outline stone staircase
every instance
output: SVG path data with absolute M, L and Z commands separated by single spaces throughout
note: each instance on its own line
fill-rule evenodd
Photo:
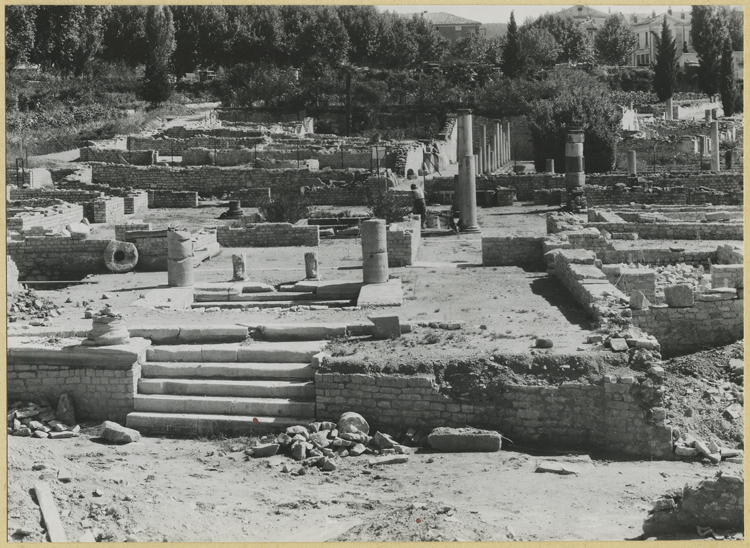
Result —
M 326 341 L 301 341 L 297 342 L 255 342 L 232 344 L 151 346 L 147 351 L 147 360 L 143 365 L 134 404 L 134 411 L 127 416 L 127 426 L 146 434 L 161 434 L 183 436 L 212 435 L 220 433 L 244 435 L 281 429 L 291 425 L 313 423 L 315 415 L 315 396 L 313 356 L 323 349 Z
M 293 284 L 283 284 L 276 289 L 270 287 L 260 287 L 256 284 L 233 283 L 218 283 L 212 287 L 207 284 L 195 290 L 192 308 L 289 308 L 297 306 L 306 306 L 328 308 L 341 308 L 355 305 L 362 283 L 351 281 L 340 282 L 332 281 L 324 282 L 304 280 Z

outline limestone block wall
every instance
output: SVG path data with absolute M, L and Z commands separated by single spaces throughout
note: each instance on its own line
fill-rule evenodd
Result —
M 319 227 L 315 225 L 293 225 L 289 223 L 274 223 L 244 224 L 244 221 L 237 221 L 217 228 L 217 241 L 223 247 L 265 247 L 298 246 L 317 247 L 320 242 Z
M 62 204 L 53 206 L 42 211 L 20 213 L 6 219 L 6 227 L 9 232 L 12 231 L 21 232 L 36 227 L 46 229 L 57 230 L 64 229 L 68 224 L 79 222 L 84 218 L 84 209 L 82 205 L 78 204 Z
M 554 275 L 579 304 L 596 318 L 599 312 L 598 307 L 613 299 L 626 299 L 625 295 L 611 284 L 604 273 L 594 265 L 595 254 L 585 250 L 568 250 L 560 249 L 552 252 L 554 259 Z
M 182 165 L 215 165 L 215 151 L 207 148 L 197 147 L 195 148 L 189 148 L 182 151 Z
M 127 215 L 137 214 L 148 209 L 148 196 L 147 192 L 136 192 L 132 194 L 124 197 L 124 213 Z
M 731 288 L 740 289 L 744 287 L 744 264 L 712 264 L 710 268 L 711 284 L 712 288 Z
M 315 375 L 316 393 L 316 414 L 318 420 L 335 420 L 345 411 L 357 410 L 374 428 L 402 430 L 413 427 L 428 429 L 439 426 L 472 427 L 496 429 L 519 445 L 548 446 L 607 451 L 625 455 L 666 459 L 672 458 L 672 430 L 655 411 L 660 402 L 655 387 L 646 386 L 634 377 L 608 377 L 596 384 L 565 382 L 558 386 L 503 386 L 484 401 L 461 401 L 441 392 L 434 378 L 427 376 L 409 376 L 366 374 L 319 373 Z
M 615 265 L 603 265 L 601 269 L 606 276 L 608 281 L 625 295 L 629 295 L 634 291 L 640 291 L 650 300 L 654 303 L 656 288 L 656 272 L 650 269 L 630 267 L 624 264 L 619 264 Z
M 271 188 L 249 188 L 247 189 L 243 189 L 230 193 L 230 200 L 239 200 L 241 207 L 257 207 L 271 199 Z
M 121 222 L 125 217 L 125 209 L 124 198 L 120 197 L 110 197 L 102 199 L 96 200 L 92 203 L 93 219 L 89 219 L 96 223 L 108 223 Z
M 743 225 L 739 223 L 662 222 L 648 223 L 602 223 L 596 222 L 585 225 L 612 233 L 637 233 L 639 238 L 646 239 L 679 240 L 743 240 Z
M 130 166 L 124 165 L 92 163 L 92 181 L 96 184 L 106 184 L 112 187 L 120 187 L 151 190 L 194 191 L 205 197 L 230 193 L 247 188 L 271 188 L 272 192 L 298 192 L 300 187 L 318 184 L 317 174 L 308 170 L 280 170 L 258 169 L 247 167 L 233 167 L 201 166 L 178 168 L 162 166 Z M 330 175 L 336 177 L 336 171 Z
M 36 270 L 53 279 L 63 279 L 67 272 L 72 274 L 101 273 L 107 272 L 103 255 L 104 251 L 110 240 L 104 239 L 95 239 L 75 240 L 60 235 L 54 236 L 29 236 L 19 239 L 12 239 L 7 242 L 7 252 L 17 265 L 20 279 L 25 279 L 32 271 Z
M 148 208 L 198 208 L 198 192 L 192 191 L 170 191 L 148 190 Z
M 411 221 L 407 222 L 390 224 L 386 232 L 388 257 L 389 267 L 400 267 L 414 264 L 417 260 L 421 239 L 421 222 L 419 216 L 415 216 Z
M 542 242 L 544 237 L 498 236 L 482 236 L 482 260 L 484 266 L 521 266 L 540 267 L 544 265 Z
M 233 126 L 208 128 L 198 127 L 176 126 L 172 126 L 161 132 L 161 136 L 179 139 L 185 139 L 200 136 L 241 138 L 246 137 L 258 138 L 264 135 L 263 131 L 257 128 L 253 129 Z
M 22 170 L 18 169 L 18 170 L 14 167 L 6 167 L 6 176 L 5 180 L 7 185 L 26 186 L 33 187 L 33 173 L 31 169 Z
M 41 188 L 39 189 L 25 189 L 9 188 L 9 200 L 14 201 L 33 200 L 45 198 L 58 199 L 70 203 L 76 203 L 78 204 L 93 201 L 103 197 L 104 193 L 100 191 L 74 190 L 50 189 Z
M 80 162 L 99 162 L 138 165 L 153 165 L 157 160 L 157 154 L 155 150 L 133 150 L 111 149 L 92 147 L 84 147 L 80 149 Z
M 670 307 L 666 305 L 653 305 L 643 310 L 632 310 L 632 321 L 635 326 L 656 337 L 661 346 L 662 354 L 666 356 L 680 355 L 727 344 L 743 338 L 743 298 L 734 298 L 730 300 L 716 301 L 704 301 L 696 300 L 693 306 L 682 308 Z
M 50 402 L 56 402 L 61 394 L 65 393 L 72 396 L 76 418 L 80 420 L 112 420 L 124 423 L 126 415 L 134 410 L 134 398 L 141 373 L 141 363 L 137 356 L 128 356 L 129 352 L 121 352 L 111 349 L 103 354 L 94 349 L 66 356 L 58 349 L 50 349 L 42 352 L 37 356 L 28 356 L 32 348 L 20 355 L 16 355 L 17 350 L 12 347 L 8 350 L 7 373 L 7 389 L 9 401 L 22 400 L 32 400 L 40 396 L 46 397 Z
M 725 244 L 718 247 L 716 252 L 717 258 L 716 262 L 720 264 L 744 264 L 744 250 L 740 247 L 734 246 L 727 244 Z
M 220 149 L 239 148 L 243 147 L 250 148 L 266 143 L 267 139 L 263 137 L 219 137 L 203 135 L 187 138 L 141 137 L 129 136 L 127 142 L 127 150 L 153 150 L 164 156 L 182 156 L 184 151 L 193 148 Z

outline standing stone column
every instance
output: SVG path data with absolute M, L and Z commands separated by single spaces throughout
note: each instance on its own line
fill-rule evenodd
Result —
M 637 167 L 636 150 L 629 150 L 627 154 L 628 176 L 637 176 Z
M 457 151 L 458 173 L 458 180 L 456 190 L 456 203 L 458 211 L 462 211 L 462 206 L 463 194 L 462 189 L 464 178 L 461 166 L 461 159 L 468 155 L 473 155 L 472 121 L 471 110 L 465 109 L 459 109 L 457 112 Z
M 502 128 L 501 123 L 503 122 L 499 119 L 493 119 L 494 129 L 494 154 L 496 163 L 498 168 L 503 166 L 501 151 L 502 135 Z
M 704 113 L 705 121 L 706 123 L 710 123 L 712 118 L 712 114 L 711 109 L 705 109 Z
M 567 194 L 567 207 L 571 209 L 579 207 L 584 199 L 583 194 L 583 188 L 585 184 L 584 161 L 583 149 L 584 137 L 583 128 L 573 126 L 570 130 L 567 137 L 565 150 L 566 160 L 566 169 L 565 178 Z
M 306 252 L 304 256 L 305 261 L 306 279 L 309 280 L 318 280 L 320 279 L 319 275 L 318 260 L 317 252 L 312 251 L 310 252 Z
M 487 165 L 487 173 L 491 173 L 493 171 L 492 166 L 493 165 L 492 144 L 488 142 L 485 152 L 485 158 Z
M 364 284 L 381 283 L 388 282 L 389 274 L 387 247 L 386 222 L 382 219 L 371 219 L 361 222 L 361 238 L 363 258 L 363 280 Z
M 244 253 L 239 254 L 232 254 L 233 274 L 233 281 L 244 281 L 247 279 L 246 268 L 246 257 Z
M 489 156 L 490 156 L 489 172 L 493 172 L 497 169 L 496 160 L 496 155 L 493 153 L 496 148 L 496 143 L 494 134 L 490 139 L 489 152 L 490 152 Z
M 711 170 L 716 172 L 720 171 L 720 157 L 719 136 L 719 132 L 718 121 L 713 121 L 710 126 L 711 134 Z
M 193 245 L 191 233 L 187 230 L 183 230 L 169 229 L 167 233 L 168 257 L 168 286 L 173 287 L 188 287 L 194 285 L 193 268 Z
M 491 162 L 494 167 L 493 168 L 493 172 L 497 170 L 497 159 L 494 150 L 492 151 L 490 151 Z
M 666 120 L 673 120 L 673 101 L 672 97 L 670 97 L 666 99 Z
M 511 142 L 511 132 L 510 134 L 511 126 L 510 121 L 506 120 L 504 123 L 504 130 L 506 145 L 506 162 L 509 162 L 513 160 Z
M 476 198 L 476 174 L 474 161 L 472 137 L 472 111 L 468 109 L 460 109 L 458 113 L 458 155 L 459 201 L 460 229 L 464 232 L 480 232 L 477 223 Z
M 546 159 L 546 172 L 549 173 L 554 173 L 555 169 L 554 164 L 554 159 Z
M 487 173 L 490 169 L 487 163 L 487 158 L 486 154 L 487 148 L 487 130 L 486 125 L 483 125 L 481 129 L 480 138 L 480 152 L 479 150 L 480 162 L 478 167 L 478 171 L 482 174 Z

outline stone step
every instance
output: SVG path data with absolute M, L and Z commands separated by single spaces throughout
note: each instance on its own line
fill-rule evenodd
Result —
M 309 381 L 220 380 L 192 379 L 141 378 L 138 387 L 138 394 L 156 394 L 233 397 L 311 399 L 315 399 L 315 387 L 313 382 Z
M 313 379 L 315 371 L 309 363 L 245 363 L 177 362 L 147 362 L 142 365 L 142 375 L 146 378 L 198 378 L 233 379 L 252 380 L 265 379 L 304 380 Z
M 307 305 L 322 305 L 331 308 L 337 308 L 353 306 L 353 300 L 305 300 L 299 301 L 286 300 L 282 301 L 225 301 L 203 302 L 195 302 L 191 304 L 191 308 L 212 308 L 214 307 L 224 309 L 259 308 L 265 309 L 270 308 L 290 308 L 294 306 Z
M 146 354 L 147 361 L 164 362 L 211 362 L 226 363 L 230 362 L 251 363 L 310 363 L 312 357 L 323 349 L 327 345 L 325 341 L 293 341 L 288 342 L 261 342 L 244 345 L 236 344 L 214 345 L 184 345 L 154 346 L 148 347 Z
M 278 291 L 281 293 L 298 293 L 302 292 L 307 293 L 314 294 L 317 286 L 312 287 L 303 285 L 299 283 L 291 283 L 289 284 L 283 284 L 278 287 Z
M 315 420 L 313 415 L 302 417 L 268 417 L 260 416 L 252 417 L 229 415 L 192 414 L 171 414 L 148 412 L 131 412 L 126 419 L 126 426 L 137 430 L 143 434 L 160 434 L 177 435 L 189 437 L 198 436 L 210 436 L 220 434 L 246 435 L 267 432 L 278 432 L 294 425 L 307 425 Z
M 139 412 L 174 413 L 188 413 L 226 415 L 242 415 L 252 417 L 263 416 L 267 417 L 294 416 L 315 416 L 315 401 L 281 398 L 252 398 L 208 396 L 147 395 L 136 394 L 134 398 L 134 411 Z
M 228 302 L 267 302 L 271 301 L 308 300 L 315 300 L 316 298 L 314 294 L 309 292 L 282 292 L 278 293 L 244 293 L 236 295 L 228 295 Z

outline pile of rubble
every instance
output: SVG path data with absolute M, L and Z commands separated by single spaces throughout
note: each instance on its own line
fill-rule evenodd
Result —
M 60 315 L 59 307 L 47 299 L 39 296 L 34 290 L 21 290 L 7 297 L 7 322 L 12 323 L 21 320 L 42 320 Z M 42 325 L 41 321 L 36 322 L 32 321 L 31 325 Z
M 379 458 L 371 460 L 371 464 L 393 464 L 407 462 L 408 456 L 416 446 L 423 445 L 427 442 L 427 432 L 411 429 L 404 434 L 402 441 L 410 446 L 401 444 L 388 434 L 377 432 L 373 435 L 369 435 L 369 425 L 361 415 L 351 412 L 343 414 L 337 423 L 325 421 L 312 423 L 306 426 L 300 425 L 290 426 L 270 443 L 265 443 L 246 450 L 247 456 L 255 458 L 269 457 L 283 451 L 296 461 L 302 463 L 303 467 L 296 467 L 285 464 L 280 471 L 303 476 L 306 472 L 305 467 L 317 467 L 324 471 L 336 470 L 338 460 L 349 456 L 372 455 Z
M 743 450 L 726 448 L 720 446 L 713 440 L 707 443 L 701 440 L 687 435 L 679 437 L 676 441 L 674 451 L 676 457 L 681 458 L 697 458 L 706 459 L 712 463 L 717 464 L 722 461 L 742 464 L 744 459 Z M 739 413 L 742 414 L 742 405 L 736 404 L 739 408 Z
M 49 405 L 39 405 L 35 403 L 26 403 L 18 401 L 9 406 L 7 427 L 9 435 L 55 439 L 70 438 L 78 435 L 81 427 L 76 424 L 71 398 L 66 394 L 62 394 L 59 399 L 56 411 Z
M 680 284 L 688 284 L 695 290 L 699 290 L 710 289 L 711 285 L 710 276 L 705 270 L 703 266 L 699 266 L 695 267 L 691 265 L 680 263 L 680 264 L 660 266 L 654 268 L 655 274 L 656 288 L 657 292 L 666 286 Z

